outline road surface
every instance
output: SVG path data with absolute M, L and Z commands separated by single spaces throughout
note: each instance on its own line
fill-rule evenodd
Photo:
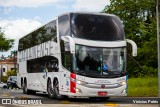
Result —
M 147 104 L 143 104 L 143 102 L 140 104 L 134 104 L 134 100 L 137 101 L 141 100 L 137 98 L 132 99 L 134 98 L 122 97 L 112 97 L 107 101 L 93 100 L 86 98 L 70 98 L 62 100 L 50 99 L 46 93 L 38 92 L 34 95 L 30 95 L 24 94 L 23 93 L 21 89 L 1 89 L 0 87 L 0 98 L 12 98 L 27 99 L 31 98 L 35 99 L 39 99 L 42 100 L 42 105 L 38 105 L 37 107 L 43 107 L 47 106 L 50 107 L 54 104 L 55 107 L 86 107 L 109 107 L 113 106 L 118 107 L 159 107 L 159 104 L 156 104 L 157 103 L 156 101 L 155 104 Z M 12 105 L 12 107 L 17 106 L 15 107 L 22 106 L 27 106 L 25 105 Z M 154 99 L 151 98 L 151 100 L 157 100 L 158 102 L 158 103 L 160 102 L 159 98 L 158 101 L 156 98 Z M 149 99 L 144 99 L 145 102 L 145 100 L 147 101 Z M 4 106 L 5 105 L 0 105 L 0 106 Z

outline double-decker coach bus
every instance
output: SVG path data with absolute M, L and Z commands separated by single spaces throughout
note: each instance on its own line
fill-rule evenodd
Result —
M 137 47 L 135 43 L 131 40 L 126 39 L 123 27 L 120 20 L 117 16 L 109 14 L 99 13 L 91 13 L 75 12 L 71 12 L 59 16 L 54 20 L 53 20 L 23 37 L 19 40 L 18 55 L 18 65 L 19 67 L 17 75 L 18 86 L 22 88 L 24 94 L 34 94 L 37 92 L 44 92 L 48 93 L 49 97 L 53 97 L 59 99 L 63 98 L 64 96 L 73 97 L 87 97 L 92 98 L 107 99 L 112 96 L 127 96 L 127 82 L 128 78 L 126 68 L 126 50 L 127 42 L 131 44 L 132 48 L 132 55 L 136 57 L 137 51 Z

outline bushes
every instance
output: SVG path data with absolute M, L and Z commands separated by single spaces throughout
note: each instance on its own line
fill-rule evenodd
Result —
M 8 78 L 7 76 L 2 76 L 2 82 L 6 83 Z
M 10 76 L 16 76 L 16 72 L 13 70 L 9 70 L 8 72 L 7 70 L 7 74 L 8 78 Z
M 6 83 L 9 76 L 16 76 L 16 72 L 14 70 L 11 70 L 7 71 L 7 76 L 2 76 L 2 82 Z
M 129 77 L 136 77 L 134 78 L 141 77 L 158 77 L 158 69 L 151 67 L 144 66 L 141 68 L 136 67 L 132 66 L 134 67 L 129 67 L 129 69 L 127 69 Z

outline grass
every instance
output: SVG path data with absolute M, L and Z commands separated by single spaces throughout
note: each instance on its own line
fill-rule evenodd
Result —
M 158 78 L 129 78 L 128 83 L 128 96 L 131 97 L 157 97 L 158 95 Z

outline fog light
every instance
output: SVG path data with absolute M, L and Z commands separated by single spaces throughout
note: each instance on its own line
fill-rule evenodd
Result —
M 121 94 L 122 93 L 126 93 L 126 89 L 122 90 Z
M 82 93 L 81 89 L 77 88 L 76 87 L 76 92 L 78 92 Z

